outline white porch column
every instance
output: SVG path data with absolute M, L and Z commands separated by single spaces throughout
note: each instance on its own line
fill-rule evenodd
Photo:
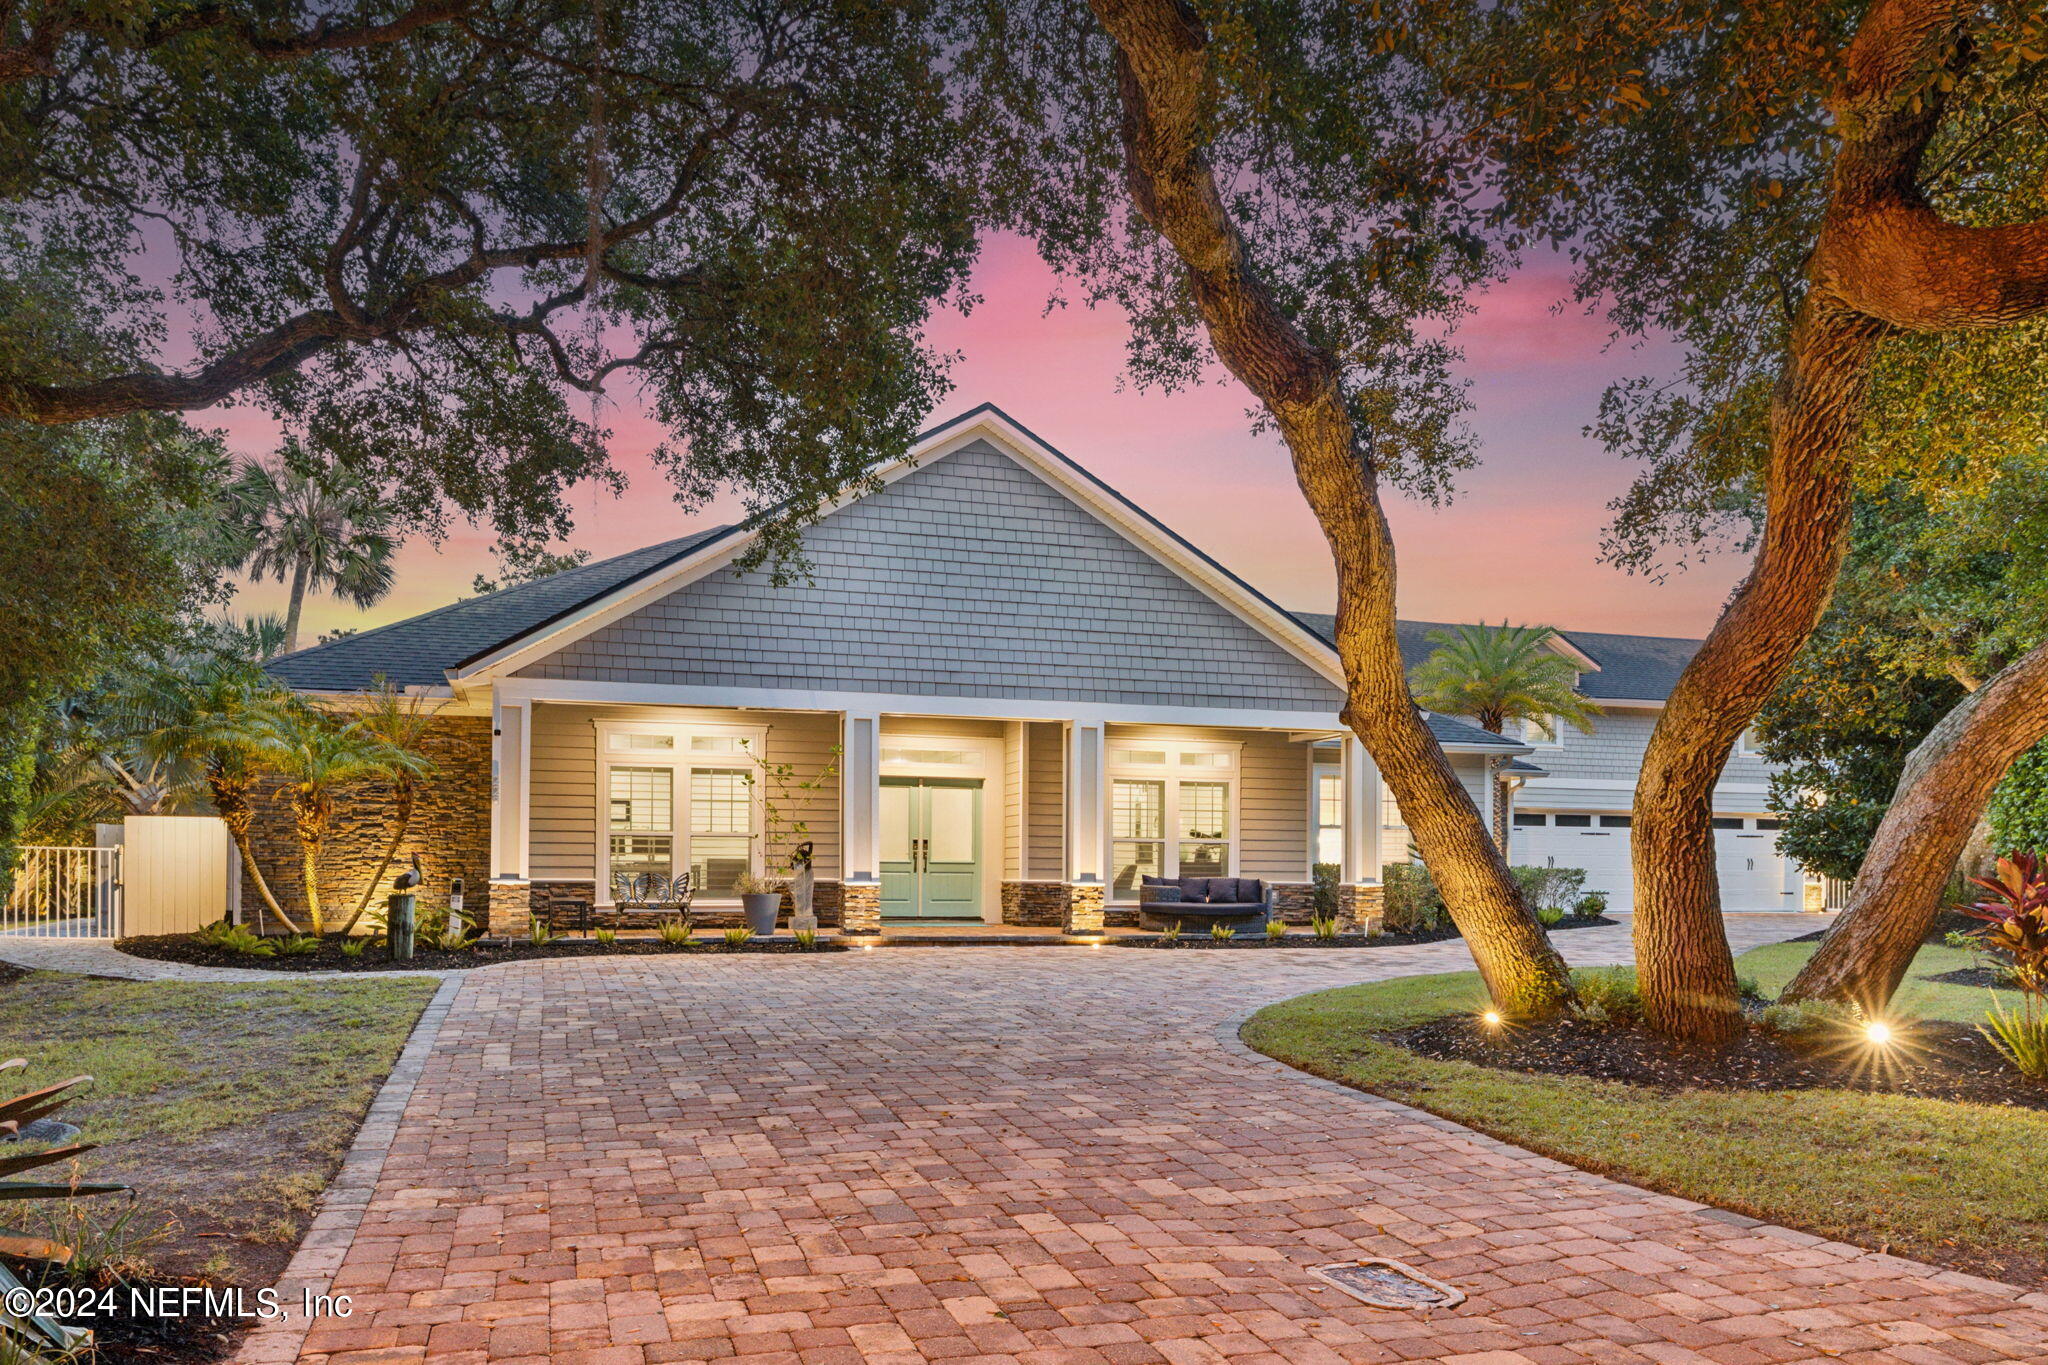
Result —
M 1105 724 L 1099 721 L 1074 721 L 1068 723 L 1066 760 L 1067 880 L 1062 928 L 1066 934 L 1097 935 L 1102 932 L 1108 891 L 1105 810 L 1107 802 Z
M 1342 883 L 1356 885 L 1380 882 L 1379 849 L 1382 820 L 1379 770 L 1368 752 L 1354 735 L 1346 734 L 1342 742 Z
M 842 930 L 851 933 L 877 933 L 881 927 L 879 806 L 880 802 L 880 716 L 878 712 L 842 712 L 841 758 L 842 890 Z
M 503 702 L 494 695 L 492 721 L 491 811 L 492 877 L 524 880 L 529 874 L 531 711 L 530 704 Z
M 1066 775 L 1068 880 L 1072 883 L 1100 884 L 1105 880 L 1106 840 L 1104 820 L 1106 800 L 1106 758 L 1104 725 L 1100 722 L 1073 722 L 1068 725 Z

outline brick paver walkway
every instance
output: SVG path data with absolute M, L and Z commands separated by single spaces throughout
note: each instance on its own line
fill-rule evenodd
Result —
M 702 1360 L 907 1365 L 928 1360 L 1093 1365 L 1440 1360 L 1479 1365 L 1567 1362 L 1941 1362 L 2048 1358 L 2048 1316 L 1981 1282 L 1811 1238 L 1788 1236 L 1574 1171 L 1405 1108 L 1303 1077 L 1235 1046 L 1228 1022 L 1258 1004 L 1329 985 L 1465 966 L 1456 943 L 1403 949 L 1273 954 L 977 948 L 791 957 L 644 958 L 491 968 L 463 979 L 410 1100 L 333 1285 L 354 1297 L 354 1315 L 314 1322 L 302 1359 L 348 1365 L 424 1360 L 615 1365 Z M 1426 1316 L 1373 1310 L 1319 1287 L 1304 1268 L 1362 1254 L 1395 1255 L 1468 1292 L 1462 1308 Z M 1625 928 L 1560 935 L 1577 961 L 1625 959 Z M 1812 926 L 1790 917 L 1736 921 L 1742 947 Z

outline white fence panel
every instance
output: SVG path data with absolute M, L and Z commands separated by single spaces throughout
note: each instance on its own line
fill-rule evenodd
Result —
M 224 822 L 213 816 L 129 816 L 125 821 L 125 878 L 124 935 L 136 936 L 188 933 L 231 914 L 236 856 Z
M 122 849 L 118 847 L 31 846 L 22 846 L 11 892 L 0 912 L 0 934 L 46 938 L 114 938 L 122 935 L 123 886 Z

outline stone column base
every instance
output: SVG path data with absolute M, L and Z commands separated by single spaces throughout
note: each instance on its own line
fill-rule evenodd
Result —
M 1069 883 L 1066 888 L 1067 892 L 1062 928 L 1065 934 L 1092 935 L 1102 933 L 1104 926 L 1104 886 L 1100 883 Z
M 533 888 L 528 881 L 512 878 L 493 878 L 488 885 L 487 922 L 489 932 L 494 935 L 521 937 L 529 935 L 532 918 Z
M 1375 935 L 1382 931 L 1384 923 L 1384 887 L 1379 884 L 1340 884 L 1338 888 L 1338 906 L 1337 917 L 1340 929 Z
M 876 934 L 881 932 L 882 926 L 879 883 L 869 883 L 844 882 L 840 888 L 840 927 L 844 934 Z
M 1313 882 L 1269 882 L 1265 883 L 1268 891 L 1269 917 L 1279 919 L 1291 925 L 1307 925 L 1313 920 L 1315 888 Z
M 1056 927 L 1064 922 L 1067 894 L 1066 884 L 1060 881 L 1024 880 L 1014 881 L 1006 880 L 1001 885 L 1001 919 L 1005 925 Z

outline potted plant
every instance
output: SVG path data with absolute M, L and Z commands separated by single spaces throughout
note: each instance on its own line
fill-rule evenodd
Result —
M 818 926 L 812 903 L 813 886 L 807 808 L 814 795 L 835 781 L 839 746 L 833 746 L 826 766 L 809 778 L 798 780 L 795 765 L 786 761 L 771 761 L 753 751 L 752 745 L 744 739 L 739 744 L 754 768 L 745 775 L 749 786 L 761 785 L 762 793 L 764 862 L 767 866 L 768 879 L 745 879 L 759 884 L 764 895 L 772 886 L 778 906 L 782 886 L 788 886 L 793 900 L 792 931 L 815 933 Z M 773 933 L 775 920 L 768 918 L 765 929 L 757 924 L 749 908 L 749 922 L 759 933 Z M 750 906 L 754 903 L 745 896 L 743 887 L 742 900 Z
M 742 902 L 748 927 L 755 935 L 772 935 L 775 931 L 780 912 L 782 893 L 778 886 L 767 879 L 743 873 L 735 882 L 735 889 Z

